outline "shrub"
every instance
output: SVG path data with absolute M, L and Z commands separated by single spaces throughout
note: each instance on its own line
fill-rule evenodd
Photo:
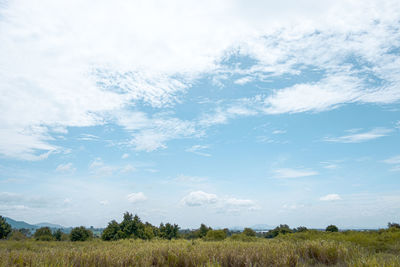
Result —
M 240 234 L 234 234 L 228 239 L 235 241 L 241 241 L 248 242 L 255 241 L 258 239 L 254 236 L 248 236 L 242 233 Z
M 204 240 L 209 241 L 220 241 L 225 239 L 226 237 L 226 232 L 223 230 L 209 230 L 204 238 Z
M 70 236 L 70 240 L 73 241 L 85 241 L 93 237 L 93 232 L 87 229 L 83 226 L 79 226 L 81 227 L 76 227 L 71 230 Z
M 27 238 L 27 237 L 22 231 L 15 229 L 14 228 L 9 236 L 9 240 L 19 241 L 24 240 L 28 239 Z
M 285 224 L 281 224 L 281 225 L 272 230 L 268 231 L 265 235 L 266 238 L 273 238 L 279 235 L 284 235 L 289 233 L 293 233 L 293 231 L 289 226 Z
M 11 230 L 11 225 L 7 223 L 4 217 L 0 216 L 0 239 L 5 239 L 10 234 L 12 229 Z
M 245 228 L 243 231 L 243 235 L 248 236 L 255 237 L 256 235 L 256 233 L 253 229 L 249 228 Z
M 57 229 L 53 234 L 54 239 L 57 241 L 61 241 L 62 235 L 63 234 L 61 230 L 59 229 Z
M 38 229 L 37 229 L 34 235 L 35 240 L 45 241 L 49 241 L 53 240 L 53 236 L 51 231 L 49 227 L 42 227 Z
M 328 225 L 330 226 L 327 226 L 325 231 L 328 232 L 338 232 L 339 230 L 337 226 L 333 225 Z

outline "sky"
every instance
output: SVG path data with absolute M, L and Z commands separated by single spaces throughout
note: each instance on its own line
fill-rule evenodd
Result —
M 113 219 L 120 221 L 124 212 L 129 211 L 154 224 L 169 222 L 176 223 L 182 228 L 196 228 L 202 223 L 215 227 L 225 227 L 287 224 L 292 227 L 303 226 L 319 228 L 331 224 L 344 228 L 378 228 L 400 220 L 400 4 L 398 0 L 366 0 L 242 1 L 236 0 L 206 1 L 114 1 L 96 0 L 41 1 L 0 0 L 0 215 L 31 223 L 48 222 L 69 226 L 87 226 L 104 227 Z

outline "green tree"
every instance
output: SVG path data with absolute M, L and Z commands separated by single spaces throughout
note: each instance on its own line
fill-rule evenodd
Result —
M 327 226 L 325 231 L 330 232 L 338 232 L 339 230 L 337 226 L 333 225 L 328 225 L 330 226 Z
M 37 229 L 34 235 L 35 240 L 44 241 L 49 241 L 53 240 L 53 236 L 51 231 L 49 227 L 42 227 L 38 229 Z
M 227 236 L 225 231 L 223 230 L 209 230 L 204 238 L 204 240 L 209 241 L 220 241 L 224 240 Z
M 114 220 L 112 220 L 104 230 L 101 236 L 102 240 L 108 241 L 113 240 L 117 240 L 121 238 L 122 232 L 120 228 L 120 225 Z
M 19 241 L 24 240 L 28 239 L 27 238 L 27 237 L 23 232 L 18 230 L 19 229 L 13 229 L 10 235 L 9 236 L 9 240 Z
M 170 240 L 174 238 L 178 238 L 179 230 L 179 229 L 178 225 L 175 224 L 173 225 L 169 223 L 166 223 L 165 225 L 162 223 L 161 222 L 159 229 L 160 237 L 166 239 Z
M 393 223 L 389 222 L 388 224 L 388 228 L 395 228 L 400 229 L 400 224 L 396 223 Z
M 281 234 L 282 235 L 288 234 L 289 233 L 293 233 L 293 230 L 286 224 L 282 224 L 280 225 L 274 229 L 267 232 L 265 236 L 267 238 L 273 238 Z
M 0 216 L 0 239 L 5 239 L 10 234 L 12 230 L 11 225 L 7 223 L 4 217 Z
M 256 237 L 254 236 L 256 236 L 256 232 L 252 229 L 250 228 L 246 228 L 243 230 L 243 234 L 246 236 Z
M 211 227 L 207 227 L 206 225 L 202 223 L 200 226 L 198 234 L 198 237 L 201 238 L 205 237 L 207 235 L 208 231 L 212 230 L 212 228 Z
M 307 227 L 301 226 L 299 227 L 298 227 L 292 230 L 295 232 L 303 232 L 308 231 Z
M 85 241 L 93 237 L 93 232 L 87 229 L 83 226 L 79 226 L 81 227 L 76 227 L 71 230 L 70 237 L 71 241 Z
M 57 241 L 61 241 L 62 239 L 63 231 L 62 233 L 61 229 L 57 229 L 53 234 L 54 239 Z

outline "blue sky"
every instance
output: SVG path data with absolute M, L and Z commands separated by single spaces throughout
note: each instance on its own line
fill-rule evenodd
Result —
M 122 212 L 129 211 L 152 223 L 174 222 L 183 227 L 197 227 L 202 222 L 215 227 L 251 226 L 257 224 L 323 227 L 331 223 L 343 227 L 384 227 L 390 221 L 400 221 L 400 18 L 400 4 L 396 1 L 311 1 L 255 1 L 250 4 L 243 1 L 172 1 L 167 4 L 154 1 L 43 1 L 33 3 L 22 1 L 0 1 L 0 214 L 33 223 L 45 221 L 71 226 L 81 225 L 103 227 L 112 219 L 121 219 Z

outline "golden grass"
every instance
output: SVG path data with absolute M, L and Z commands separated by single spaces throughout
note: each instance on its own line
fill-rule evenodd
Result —
M 46 242 L 27 240 L 29 241 L 0 241 L 0 266 L 7 266 L 323 266 L 327 265 L 336 266 L 400 266 L 400 260 L 399 255 L 388 253 L 377 253 L 350 242 L 343 242 L 332 240 L 287 240 L 277 239 L 269 240 L 260 238 L 252 242 L 247 242 L 227 240 L 216 242 L 177 240 L 170 241 L 160 240 L 145 241 L 141 240 L 125 240 L 110 242 L 95 240 L 87 242 Z

